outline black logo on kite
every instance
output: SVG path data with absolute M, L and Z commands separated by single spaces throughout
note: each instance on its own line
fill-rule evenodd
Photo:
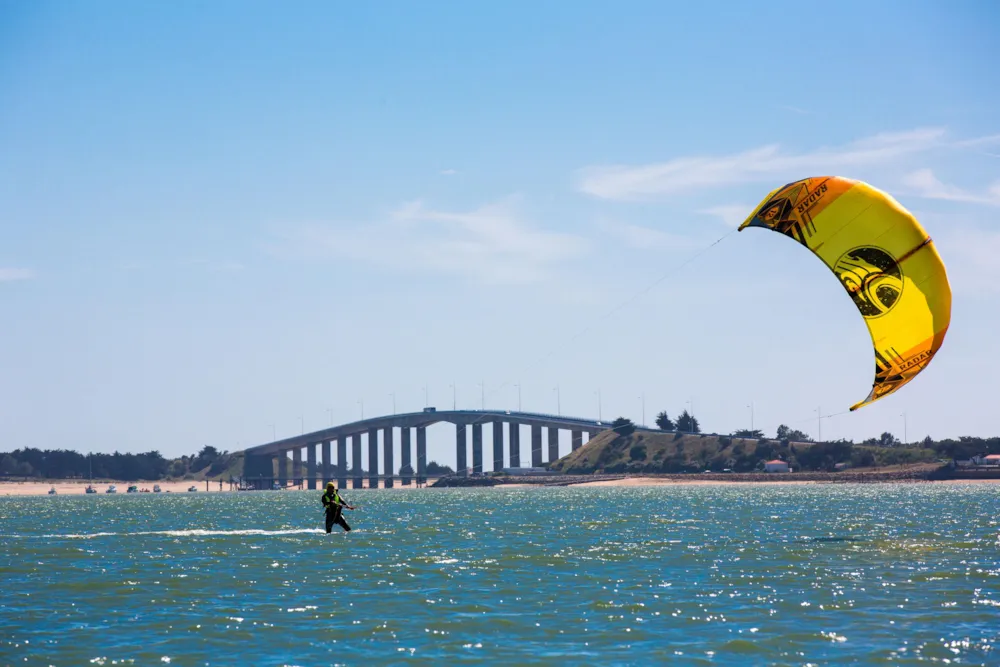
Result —
M 796 220 L 790 219 L 793 209 L 791 201 L 785 197 L 781 197 L 772 200 L 760 211 L 759 217 L 765 225 L 776 231 L 783 233 L 787 233 L 790 227 Z
M 901 271 L 895 259 L 884 250 L 874 247 L 859 247 L 846 252 L 836 261 L 834 271 L 864 317 L 869 318 L 879 317 L 889 312 L 899 300 L 903 290 L 903 279 Z
M 799 181 L 786 186 L 762 206 L 757 216 L 760 223 L 774 231 L 787 235 L 807 246 L 807 238 L 812 236 L 816 231 L 810 214 L 810 208 L 818 202 L 828 190 L 825 180 L 810 193 L 807 181 Z

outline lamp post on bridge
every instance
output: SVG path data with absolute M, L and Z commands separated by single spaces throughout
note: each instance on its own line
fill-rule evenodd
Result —
M 598 421 L 603 421 L 602 416 L 601 391 L 599 387 L 596 392 L 595 392 L 597 396 L 598 400 L 598 407 L 599 417 Z
M 485 410 L 485 382 L 483 379 L 479 384 L 481 388 L 481 410 Z
M 457 393 L 456 384 L 453 382 L 450 386 L 453 390 L 453 411 L 457 410 Z

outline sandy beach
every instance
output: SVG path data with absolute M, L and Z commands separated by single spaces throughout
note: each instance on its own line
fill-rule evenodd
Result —
M 125 494 L 130 485 L 136 485 L 140 491 L 147 488 L 151 493 L 155 485 L 159 485 L 162 493 L 191 493 L 187 490 L 192 486 L 198 490 L 194 493 L 236 493 L 230 490 L 230 485 L 224 482 L 221 488 L 218 482 L 209 481 L 207 487 L 205 481 L 182 480 L 178 481 L 104 481 L 93 481 L 93 486 L 99 494 L 105 495 L 109 486 L 113 484 L 117 487 L 117 494 Z M 55 487 L 57 495 L 86 495 L 85 490 L 90 482 L 77 480 L 49 480 L 47 481 L 13 482 L 0 482 L 0 496 L 26 496 L 47 495 L 50 489 Z M 397 479 L 395 489 L 416 488 L 414 484 L 402 486 Z M 347 494 L 353 489 L 353 482 L 349 481 L 348 486 L 340 490 Z M 288 486 L 286 492 L 299 491 L 298 487 Z M 303 484 L 303 490 L 315 493 L 320 489 L 310 490 Z M 367 478 L 363 482 L 363 488 L 369 488 Z M 427 484 L 432 484 L 437 478 L 429 478 Z
M 54 487 L 58 495 L 85 495 L 85 490 L 90 482 L 75 480 L 51 480 L 35 482 L 0 482 L 0 495 L 15 496 L 47 495 L 50 489 Z M 93 486 L 99 494 L 104 494 L 110 485 L 114 484 L 117 488 L 117 494 L 124 494 L 129 486 L 135 484 L 140 490 L 147 489 L 152 492 L 154 485 L 160 485 L 161 492 L 182 493 L 188 493 L 188 488 L 194 485 L 198 493 L 206 493 L 206 486 L 204 481 L 185 481 L 158 481 L 154 482 L 140 481 L 125 482 L 121 481 L 109 481 L 93 482 Z M 209 492 L 219 493 L 219 488 L 218 482 L 209 482 Z M 225 492 L 229 492 L 229 485 L 224 483 L 223 488 Z
M 688 478 L 684 479 L 672 478 L 635 476 L 618 479 L 577 482 L 571 484 L 572 488 L 589 487 L 695 486 L 718 485 L 812 485 L 833 483 L 825 480 L 779 479 L 764 481 L 733 479 L 729 480 Z M 157 482 L 137 481 L 127 482 L 106 480 L 92 483 L 98 494 L 105 494 L 110 484 L 115 484 L 118 494 L 125 494 L 129 485 L 134 484 L 141 490 L 146 489 L 152 491 L 154 485 L 159 485 L 162 493 L 191 493 L 187 490 L 192 486 L 197 489 L 196 493 L 235 493 L 226 482 L 220 488 L 219 483 L 210 481 L 207 486 L 205 481 L 161 481 Z M 38 496 L 47 495 L 50 489 L 54 487 L 58 495 L 84 495 L 89 482 L 76 480 L 51 480 L 24 482 L 0 482 L 0 496 Z M 899 480 L 914 482 L 955 485 L 970 484 L 1000 484 L 1000 479 L 949 479 L 945 480 Z M 506 483 L 484 488 L 506 489 L 535 487 L 541 485 L 530 483 Z M 402 486 L 398 481 L 392 490 L 417 488 L 414 484 Z M 350 480 L 348 486 L 341 490 L 347 495 L 354 489 Z M 286 487 L 287 492 L 300 491 L 297 487 Z M 364 479 L 362 488 L 368 489 L 368 479 Z M 428 478 L 427 487 L 437 480 Z M 304 487 L 303 491 L 316 492 L 321 489 L 310 490 Z

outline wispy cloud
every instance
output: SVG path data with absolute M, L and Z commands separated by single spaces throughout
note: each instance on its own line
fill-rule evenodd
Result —
M 344 257 L 397 269 L 461 275 L 489 284 L 531 284 L 550 278 L 560 263 L 586 255 L 592 246 L 588 240 L 578 235 L 545 230 L 531 224 L 516 210 L 516 199 L 512 198 L 463 212 L 454 212 L 428 208 L 420 201 L 408 202 L 391 213 L 385 221 L 346 228 L 329 225 L 314 225 L 300 228 L 288 237 L 293 252 Z
M 698 213 L 714 216 L 720 218 L 725 225 L 734 228 L 739 226 L 750 214 L 754 210 L 755 204 L 730 204 L 717 206 L 699 210 Z
M 36 274 L 33 270 L 20 268 L 0 267 L 0 282 L 6 282 L 28 280 L 35 278 Z
M 246 267 L 239 261 L 227 260 L 191 259 L 184 262 L 185 264 L 195 266 L 200 266 L 212 271 L 228 272 L 235 271 L 241 271 Z
M 457 170 L 448 168 L 450 169 L 445 169 L 440 171 L 440 174 L 443 175 L 448 176 L 455 175 L 459 172 Z
M 965 293 L 973 293 L 1000 294 L 1000 264 L 996 259 L 1000 254 L 1000 231 L 989 231 L 981 228 L 964 226 L 957 229 L 948 230 L 936 240 L 946 266 L 954 291 Z
M 888 162 L 946 145 L 944 128 L 921 128 L 906 132 L 883 133 L 838 147 L 826 147 L 799 153 L 783 150 L 779 145 L 769 145 L 730 155 L 682 157 L 660 163 L 634 166 L 626 165 L 592 166 L 579 170 L 578 190 L 595 197 L 616 200 L 640 200 L 744 183 L 793 179 L 805 174 L 834 173 L 845 169 Z
M 972 203 L 1000 206 L 1000 181 L 994 183 L 986 193 L 978 194 L 953 185 L 946 184 L 939 180 L 931 169 L 922 169 L 909 173 L 903 177 L 903 184 L 912 190 L 912 194 L 923 198 Z
M 802 115 L 808 115 L 810 112 L 806 110 L 799 107 L 788 105 L 779 105 L 778 108 L 797 114 Z
M 602 220 L 596 223 L 597 229 L 606 235 L 612 237 L 627 247 L 642 250 L 658 250 L 689 249 L 700 245 L 701 241 L 693 237 L 675 234 L 660 230 L 635 224 Z
M 177 266 L 192 267 L 199 267 L 211 271 L 226 272 L 241 271 L 246 267 L 238 261 L 197 258 L 193 259 L 177 259 L 156 261 L 132 259 L 126 260 L 119 264 L 119 268 L 124 271 L 165 270 L 175 270 Z
M 961 140 L 954 142 L 954 146 L 961 148 L 978 148 L 988 146 L 1000 146 L 1000 134 L 989 135 L 965 140 Z

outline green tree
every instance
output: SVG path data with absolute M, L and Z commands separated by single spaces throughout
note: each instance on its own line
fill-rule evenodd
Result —
M 198 457 L 203 459 L 212 460 L 220 456 L 220 452 L 213 446 L 209 445 L 205 445 L 199 453 Z
M 883 432 L 879 438 L 878 444 L 884 447 L 894 447 L 900 445 L 900 441 L 892 434 L 888 432 Z
M 674 423 L 668 416 L 667 411 L 661 411 L 657 416 L 655 422 L 660 429 L 664 431 L 673 431 L 675 427 Z
M 811 438 L 805 433 L 799 430 L 791 428 L 783 424 L 777 427 L 776 436 L 779 441 L 800 442 L 812 442 Z
M 612 424 L 613 430 L 620 436 L 629 437 L 635 430 L 635 424 L 629 419 L 624 417 L 616 418 Z
M 676 420 L 676 430 L 680 432 L 695 433 L 700 433 L 700 426 L 696 418 L 689 414 L 686 408 Z
M 441 476 L 454 474 L 454 471 L 448 466 L 439 464 L 434 461 L 427 462 L 426 470 L 426 474 L 430 476 Z

